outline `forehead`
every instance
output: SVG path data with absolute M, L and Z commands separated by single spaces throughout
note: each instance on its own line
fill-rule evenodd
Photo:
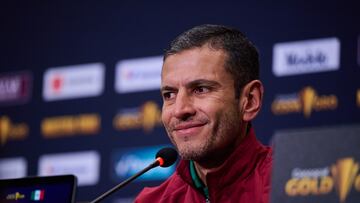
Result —
M 228 78 L 230 78 L 230 74 L 226 72 L 224 67 L 227 57 L 226 53 L 222 50 L 218 50 L 212 49 L 207 46 L 202 46 L 204 47 L 190 49 L 168 56 L 164 62 L 162 70 L 162 83 L 181 81 L 183 82 L 190 81 L 196 79 L 211 79 L 218 80 Z

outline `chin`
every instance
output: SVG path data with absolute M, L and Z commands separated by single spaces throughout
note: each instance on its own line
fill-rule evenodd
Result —
M 202 150 L 200 146 L 190 146 L 192 147 L 186 146 L 182 146 L 184 147 L 177 147 L 178 149 L 179 155 L 180 155 L 182 159 L 187 160 L 198 160 L 202 159 L 203 156 L 204 158 L 204 150 Z

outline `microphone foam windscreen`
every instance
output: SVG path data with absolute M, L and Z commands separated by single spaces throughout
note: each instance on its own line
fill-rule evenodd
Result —
M 164 162 L 161 166 L 162 167 L 166 167 L 170 166 L 175 163 L 176 160 L 178 155 L 176 150 L 172 148 L 168 147 L 164 148 L 163 148 L 157 152 L 156 157 L 157 158 L 162 158 Z

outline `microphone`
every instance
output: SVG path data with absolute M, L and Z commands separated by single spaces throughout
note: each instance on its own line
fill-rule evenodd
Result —
M 159 166 L 162 167 L 168 167 L 175 163 L 177 159 L 177 153 L 175 149 L 169 147 L 165 147 L 158 151 L 155 157 L 155 161 L 139 172 L 135 174 L 119 184 L 115 186 L 91 202 L 89 203 L 97 203 L 104 199 L 105 198 L 123 187 L 135 179 L 151 169 Z

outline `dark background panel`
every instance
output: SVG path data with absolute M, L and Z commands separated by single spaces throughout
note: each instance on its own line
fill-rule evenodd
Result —
M 313 2 L 295 1 L 260 2 L 256 1 L 183 1 L 179 2 L 159 1 L 109 1 L 105 2 L 93 1 L 70 1 L 52 2 L 38 1 L 28 2 L 12 1 L 0 3 L 0 74 L 25 70 L 31 71 L 33 78 L 32 96 L 28 103 L 21 105 L 0 106 L 0 115 L 7 115 L 15 122 L 26 122 L 30 127 L 29 136 L 23 141 L 10 141 L 1 147 L 0 157 L 8 157 L 23 156 L 28 160 L 28 175 L 36 175 L 38 168 L 38 159 L 41 155 L 46 154 L 74 151 L 97 150 L 101 156 L 100 180 L 98 185 L 79 187 L 78 200 L 89 200 L 114 185 L 110 172 L 110 158 L 113 150 L 129 147 L 143 147 L 169 143 L 165 131 L 160 127 L 155 127 L 153 131 L 146 133 L 141 129 L 122 131 L 115 130 L 112 125 L 113 119 L 119 110 L 126 108 L 139 107 L 147 101 L 154 101 L 161 105 L 160 95 L 157 90 L 124 94 L 118 94 L 114 89 L 115 77 L 115 65 L 119 60 L 161 55 L 173 38 L 185 30 L 197 25 L 206 23 L 230 25 L 241 30 L 255 43 L 261 55 L 261 79 L 266 87 L 262 111 L 253 123 L 259 139 L 265 144 L 269 144 L 275 130 L 360 123 L 360 107 L 356 105 L 356 92 L 360 87 L 360 68 L 358 63 L 358 38 L 360 34 L 360 3 L 354 0 L 345 2 L 318 0 Z M 275 77 L 272 72 L 273 47 L 275 43 L 334 37 L 339 39 L 341 44 L 340 69 L 336 71 L 281 77 Z M 48 68 L 89 63 L 100 62 L 105 65 L 105 90 L 100 96 L 84 98 L 46 102 L 42 99 L 43 83 L 43 75 Z M 338 107 L 334 110 L 315 112 L 307 119 L 301 112 L 278 116 L 271 113 L 271 105 L 277 95 L 298 92 L 306 86 L 312 86 L 319 95 L 335 94 L 338 100 Z M 42 137 L 40 129 L 41 120 L 47 117 L 62 115 L 75 115 L 80 113 L 98 113 L 101 117 L 101 128 L 99 134 L 88 136 L 74 136 L 48 140 Z M 137 182 L 120 192 L 117 197 L 127 198 L 135 196 L 144 186 L 157 183 Z

